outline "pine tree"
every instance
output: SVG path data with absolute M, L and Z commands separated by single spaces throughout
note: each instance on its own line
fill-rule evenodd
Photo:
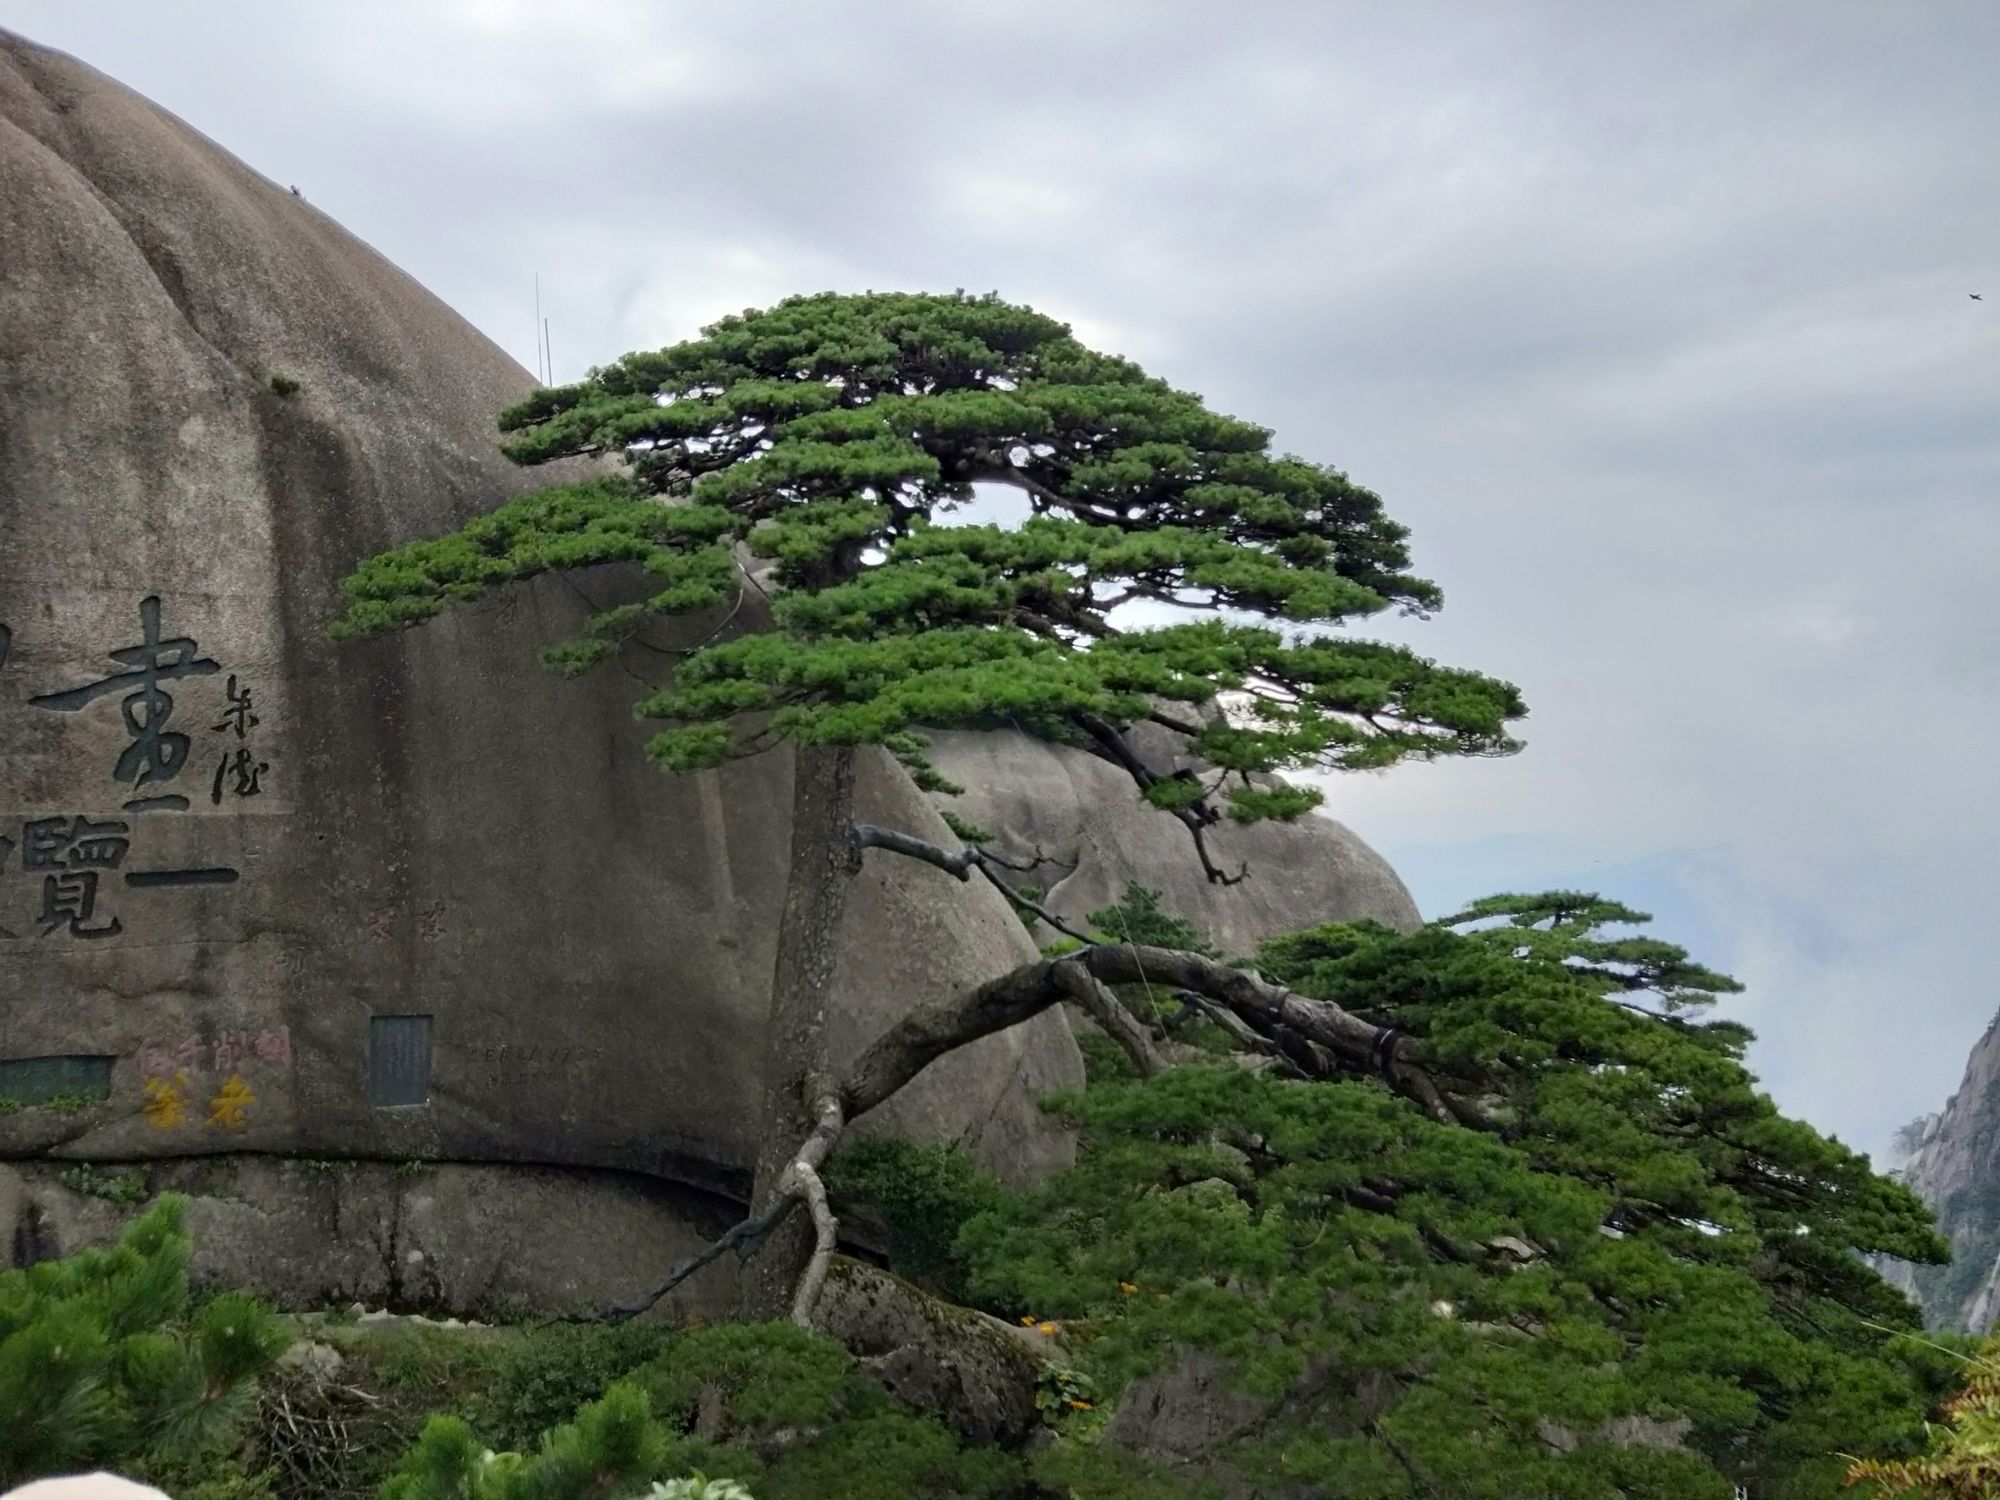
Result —
M 1588 894 L 1496 897 L 1410 935 L 1367 923 L 1319 927 L 1271 942 L 1242 970 L 1179 949 L 1144 949 L 1149 967 L 1175 962 L 1244 1025 L 1147 1068 L 1138 1056 L 1054 1107 L 1081 1132 L 1075 1168 L 1012 1192 L 955 1149 L 860 1137 L 828 1165 L 837 1191 L 870 1202 L 889 1226 L 893 1266 L 991 1314 L 1032 1323 L 1050 1340 L 1037 1403 L 1048 1429 L 1017 1454 L 957 1448 L 933 1422 L 884 1407 L 844 1351 L 790 1325 L 723 1325 L 685 1334 L 611 1404 L 550 1435 L 537 1456 L 489 1456 L 461 1424 L 437 1422 L 406 1466 L 396 1500 L 633 1494 L 648 1475 L 726 1470 L 773 1500 L 1258 1493 L 1453 1500 L 1729 1500 L 1833 1500 L 1865 1480 L 1869 1493 L 1964 1496 L 1993 1494 L 1996 1373 L 1989 1358 L 1965 1373 L 1861 1256 L 1942 1257 L 1924 1205 L 1853 1152 L 1779 1112 L 1742 1063 L 1749 1032 L 1705 1013 L 1735 982 L 1638 929 L 1645 915 Z M 1195 1350 L 1222 1365 L 1213 1407 L 1240 1415 L 1233 1435 L 1218 1425 L 1197 1462 L 1157 1470 L 1105 1442 L 1107 1422 L 1140 1379 Z M 1151 893 L 1129 892 L 1102 925 L 1132 920 L 1202 945 Z M 699 1413 L 717 1396 L 748 1445 L 698 1437 Z M 1352 1051 L 1312 1018 L 1338 1014 L 1377 1028 Z M 1287 1049 L 1240 1048 L 1265 1040 L 1273 1012 L 1312 1032 Z M 1924 1413 L 1962 1379 L 1945 1428 L 1925 1432 Z M 782 1431 L 784 1458 L 765 1470 L 748 1453 Z M 1048 963 L 1123 962 L 1109 944 Z
M 190 1250 L 183 1199 L 167 1194 L 127 1228 L 116 1244 L 0 1273 L 0 1483 L 103 1465 L 188 1466 L 232 1446 L 259 1377 L 287 1342 L 283 1329 L 261 1302 L 230 1291 L 192 1307 L 186 1271 Z
M 1342 1059 L 1313 1039 L 1255 1060 L 1229 1048 L 1150 1071 L 1125 1067 L 1058 1107 L 1083 1136 L 1076 1168 L 976 1212 L 957 1232 L 953 1253 L 981 1306 L 1070 1328 L 1080 1365 L 1109 1399 L 1189 1346 L 1224 1358 L 1238 1387 L 1269 1402 L 1269 1413 L 1221 1455 L 1242 1479 L 1308 1493 L 1508 1499 L 1527 1495 L 1701 1497 L 1831 1497 L 1842 1492 L 1842 1449 L 1909 1453 L 1949 1367 L 1920 1339 L 1917 1315 L 1860 1257 L 1943 1258 L 1929 1213 L 1908 1189 L 1802 1122 L 1782 1116 L 1742 1064 L 1748 1031 L 1701 1013 L 1737 985 L 1666 942 L 1630 932 L 1646 915 L 1587 894 L 1496 897 L 1408 936 L 1368 923 L 1317 928 L 1265 944 L 1249 983 L 1286 987 L 1301 1018 L 1322 1003 L 1375 1025 L 1379 1042 Z M 1973 1383 L 1951 1439 L 1920 1464 L 1863 1466 L 1871 1478 L 1989 1472 L 1990 1379 Z M 1421 1068 L 1438 1092 L 1410 1086 Z
M 603 610 L 547 655 L 557 669 L 578 673 L 615 656 L 657 616 L 718 616 L 678 657 L 671 683 L 638 701 L 641 716 L 664 723 L 647 750 L 668 771 L 702 770 L 783 742 L 796 748 L 791 870 L 777 947 L 754 1206 L 761 1211 L 811 1167 L 795 1154 L 821 1112 L 810 1081 L 823 1075 L 825 1010 L 847 881 L 865 847 L 919 853 L 908 835 L 853 825 L 853 751 L 884 746 L 931 789 L 947 788 L 923 757 L 925 729 L 1009 723 L 1081 745 L 1129 771 L 1144 799 L 1186 825 L 1210 879 L 1238 879 L 1210 859 L 1203 834 L 1219 820 L 1297 817 L 1320 798 L 1261 775 L 1293 767 L 1378 768 L 1408 757 L 1506 754 L 1517 747 L 1506 726 L 1525 711 L 1511 685 L 1328 630 L 1391 609 L 1422 615 L 1439 606 L 1439 589 L 1410 573 L 1405 537 L 1374 495 L 1335 470 L 1270 452 L 1270 434 L 1076 341 L 1063 324 L 992 297 L 872 294 L 806 296 L 723 320 L 686 344 L 626 357 L 572 386 L 543 390 L 501 415 L 506 454 L 523 465 L 582 457 L 618 458 L 620 473 L 545 488 L 458 529 L 363 562 L 345 582 L 350 604 L 333 629 L 344 638 L 412 624 L 520 578 L 617 562 L 646 575 L 644 597 Z M 754 1272 L 752 1312 L 781 1308 L 807 1254 L 803 1231 L 782 1230 Z M 1161 777 L 1135 756 L 1123 732 L 1140 722 L 1170 730 L 1210 772 Z M 979 483 L 1012 487 L 1031 513 L 1019 527 L 952 523 Z M 1139 629 L 1114 611 L 1135 602 L 1167 607 L 1174 622 Z M 742 552 L 769 562 L 768 579 L 748 581 Z M 751 612 L 768 628 L 732 636 L 725 627 Z M 1220 695 L 1235 711 L 1217 718 L 1200 710 Z

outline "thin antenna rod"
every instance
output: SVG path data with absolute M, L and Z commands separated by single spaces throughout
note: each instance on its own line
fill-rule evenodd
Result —
M 545 377 L 543 353 L 543 320 L 540 308 L 539 283 L 539 273 L 537 271 L 534 279 L 535 299 L 537 373 L 538 384 L 545 385 L 549 383 Z
M 545 317 L 543 321 L 543 331 L 544 345 L 547 355 L 549 371 L 548 384 L 553 385 L 553 361 L 552 346 L 549 342 L 548 333 L 548 321 Z

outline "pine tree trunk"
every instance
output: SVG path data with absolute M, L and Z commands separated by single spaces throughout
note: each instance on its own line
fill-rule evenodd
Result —
M 851 747 L 804 746 L 796 754 L 790 867 L 774 968 L 752 1212 L 760 1212 L 770 1200 L 775 1183 L 814 1126 L 804 1085 L 809 1074 L 827 1072 L 826 1026 L 842 916 L 852 872 L 850 843 L 855 753 Z M 746 1317 L 768 1319 L 786 1315 L 795 1286 L 812 1253 L 813 1239 L 809 1216 L 799 1211 L 765 1241 L 746 1269 L 743 1302 Z

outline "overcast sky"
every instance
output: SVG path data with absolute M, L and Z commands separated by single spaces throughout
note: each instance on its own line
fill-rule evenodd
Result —
M 1028 303 L 1382 493 L 1449 601 L 1437 620 L 1389 628 L 1431 655 L 1519 682 L 1532 708 L 1522 756 L 1339 780 L 1329 808 L 1397 862 L 1429 915 L 1491 890 L 1583 884 L 1657 912 L 1663 932 L 1752 986 L 1735 1010 L 1762 1034 L 1752 1060 L 1782 1103 L 1867 1150 L 1956 1088 L 1967 1050 L 2000 1004 L 1989 957 L 2000 879 L 2000 5 L 1977 3 L 1556 4 L 766 3 L 136 3 L 0 0 L 0 23 L 71 52 L 149 96 L 374 244 L 532 368 L 537 270 L 559 378 L 794 291 L 970 288 Z

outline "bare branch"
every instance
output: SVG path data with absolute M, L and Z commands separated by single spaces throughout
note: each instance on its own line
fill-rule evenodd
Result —
M 901 831 L 858 823 L 850 829 L 850 838 L 857 860 L 863 851 L 873 848 L 899 854 L 928 863 L 962 881 L 969 880 L 973 868 L 980 863 L 980 853 L 976 846 L 957 851 L 949 851 L 940 846 Z
M 796 1191 L 802 1191 L 815 1227 L 815 1248 L 796 1290 L 791 1316 L 794 1323 L 803 1328 L 812 1328 L 812 1315 L 837 1246 L 838 1220 L 831 1212 L 823 1182 L 814 1168 L 796 1160 L 787 1173 Z
M 747 1259 L 757 1246 L 796 1208 L 798 1199 L 779 1195 L 761 1214 L 737 1223 L 711 1244 L 679 1264 L 656 1286 L 633 1302 L 611 1306 L 600 1315 L 599 1321 L 621 1323 L 645 1313 L 676 1287 L 728 1250 L 734 1250 L 740 1259 Z
M 865 849 L 875 848 L 913 858 L 936 867 L 962 881 L 969 880 L 974 869 L 986 877 L 1003 896 L 1055 930 L 1087 944 L 1095 940 L 1068 925 L 1063 919 L 997 877 L 992 866 L 1018 871 L 1027 868 L 1002 860 L 975 844 L 956 852 L 901 831 L 862 824 L 852 827 L 850 837 L 856 860 Z
M 1058 932 L 1087 945 L 1097 941 L 1087 934 L 1072 927 L 1051 911 L 1022 892 L 1008 885 L 997 877 L 983 856 L 979 863 L 979 870 L 1008 900 Z
M 1096 714 L 1077 715 L 1075 721 L 1092 738 L 1100 755 L 1125 769 L 1143 792 L 1163 779 L 1142 761 L 1115 726 Z M 1204 875 L 1211 883 L 1227 886 L 1238 884 L 1248 875 L 1247 862 L 1232 877 L 1215 864 L 1206 845 L 1205 829 L 1220 821 L 1220 815 L 1207 805 L 1205 794 L 1191 806 L 1169 809 L 1190 831 Z
M 1141 1077 L 1152 1077 L 1161 1070 L 1162 1064 L 1153 1046 L 1151 1037 L 1126 1006 L 1101 982 L 1079 965 L 1060 965 L 1054 972 L 1054 978 L 1067 997 L 1080 1005 L 1121 1048 L 1131 1060 Z
M 836 1081 L 815 1077 L 807 1082 L 817 1124 L 781 1175 L 773 1201 L 758 1217 L 747 1219 L 681 1265 L 644 1299 L 604 1313 L 606 1321 L 622 1321 L 643 1312 L 695 1271 L 732 1247 L 744 1258 L 803 1201 L 812 1213 L 816 1232 L 815 1253 L 794 1295 L 793 1317 L 807 1321 L 837 1240 L 838 1225 L 826 1203 L 818 1171 L 849 1123 L 890 1098 L 938 1058 L 979 1039 L 1020 1024 L 1067 998 L 1083 1006 L 1126 1051 L 1143 1076 L 1155 1074 L 1163 1066 L 1147 1030 L 1106 987 L 1134 982 L 1169 986 L 1211 1011 L 1233 1036 L 1261 1039 L 1259 1050 L 1276 1050 L 1309 1076 L 1326 1077 L 1336 1069 L 1373 1073 L 1436 1120 L 1494 1132 L 1505 1125 L 1494 1100 L 1472 1092 L 1485 1078 L 1454 1077 L 1440 1068 L 1419 1041 L 1355 1015 L 1333 1002 L 1309 998 L 1257 975 L 1191 952 L 1146 946 L 1101 944 L 1023 966 L 960 995 L 916 1008 L 875 1039 Z

